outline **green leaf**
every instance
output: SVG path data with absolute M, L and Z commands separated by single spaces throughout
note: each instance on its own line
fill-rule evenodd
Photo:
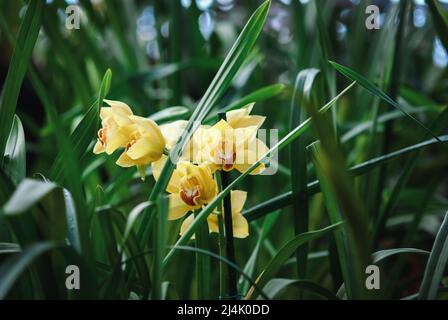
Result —
M 21 246 L 15 243 L 12 243 L 0 242 L 0 254 L 6 254 L 17 253 L 21 252 Z
M 19 215 L 29 210 L 33 206 L 40 201 L 47 195 L 54 190 L 57 186 L 56 184 L 49 182 L 44 182 L 36 180 L 30 179 L 24 179 L 18 186 L 10 198 L 5 204 L 2 209 L 2 213 L 7 216 Z
M 168 198 L 163 196 L 159 196 L 157 203 L 157 213 L 155 228 L 153 236 L 154 242 L 154 247 L 153 272 L 153 282 L 152 299 L 160 300 L 162 296 L 163 259 L 165 251 L 166 243 L 166 237 L 168 217 Z
M 369 236 L 369 229 L 366 211 L 354 185 L 352 177 L 347 170 L 345 157 L 339 145 L 331 124 L 318 111 L 312 104 L 305 105 L 313 119 L 313 128 L 319 141 L 314 143 L 310 147 L 316 172 L 321 188 L 327 210 L 330 223 L 336 223 L 340 221 L 346 221 L 346 227 L 335 233 L 335 241 L 345 285 L 347 289 L 347 294 L 350 299 L 358 299 L 368 296 L 362 279 L 365 268 L 369 263 L 369 253 L 371 249 L 371 240 Z
M 0 166 L 3 166 L 3 156 L 5 153 L 5 149 L 10 130 L 12 125 L 18 99 L 19 93 L 34 46 L 37 39 L 42 21 L 42 17 L 45 1 L 43 0 L 36 0 L 29 3 L 24 17 L 19 30 L 17 41 L 9 67 L 2 93 L 3 97 L 0 103 Z
M 198 299 L 202 300 L 212 298 L 210 297 L 211 269 L 211 265 L 210 258 L 201 254 L 196 254 L 196 274 L 198 295 Z M 208 227 L 207 223 L 200 226 L 195 234 L 196 240 L 196 248 L 204 250 L 209 251 L 210 243 L 210 239 Z
M 13 286 L 15 282 L 26 268 L 32 263 L 35 258 L 57 247 L 53 242 L 40 242 L 34 244 L 27 247 L 20 253 L 9 258 L 0 266 L 0 279 L 3 279 L 0 283 L 0 299 L 4 299 L 8 293 L 9 289 Z
M 23 127 L 19 118 L 16 114 L 14 117 L 13 123 L 8 139 L 5 152 L 4 172 L 9 176 L 14 184 L 18 184 L 25 177 L 26 173 L 26 158 L 25 137 Z
M 216 254 L 210 251 L 199 248 L 188 246 L 173 246 L 170 250 L 180 250 L 189 251 L 202 254 L 219 261 L 225 263 L 229 267 L 233 269 L 240 274 L 251 284 L 252 288 L 260 294 L 264 299 L 268 299 L 268 298 L 253 279 L 248 275 L 237 265 L 226 258 L 222 256 Z
M 172 107 L 164 108 L 164 109 L 149 116 L 149 118 L 150 118 L 159 124 L 177 120 L 186 118 L 190 112 L 190 111 L 187 107 L 179 106 L 174 106 Z
M 448 15 L 444 11 L 441 4 L 436 0 L 425 0 L 426 5 L 427 4 L 433 20 L 434 25 L 438 35 L 446 50 L 448 51 Z
M 419 293 L 419 300 L 431 300 L 436 298 L 442 277 L 448 261 L 448 213 L 446 213 L 443 221 L 440 227 L 434 242 L 425 270 Z
M 283 84 L 274 84 L 262 88 L 255 91 L 239 99 L 231 104 L 219 111 L 222 112 L 226 112 L 244 107 L 248 104 L 255 102 L 260 102 L 269 99 L 278 95 L 284 91 L 285 85 Z M 211 115 L 204 120 L 204 124 L 211 124 L 218 121 L 218 115 Z
M 268 281 L 274 277 L 283 265 L 296 250 L 300 246 L 312 240 L 314 240 L 326 235 L 331 231 L 337 230 L 341 227 L 342 223 L 341 221 L 340 223 L 334 224 L 319 230 L 307 232 L 296 236 L 291 240 L 286 243 L 277 253 L 273 258 L 267 265 L 259 276 L 256 281 L 257 285 L 261 287 L 264 287 Z M 246 297 L 246 299 L 251 299 L 253 292 L 253 288 L 251 288 Z
M 72 146 L 73 154 L 79 159 L 80 159 L 88 147 L 96 133 L 99 123 L 99 113 L 101 106 L 102 108 L 103 100 L 109 91 L 111 84 L 111 80 L 112 74 L 111 70 L 107 70 L 104 76 L 100 87 L 98 99 L 93 103 L 74 130 L 69 139 Z M 62 151 L 60 151 L 50 171 L 50 177 L 52 180 L 59 181 L 62 176 L 64 165 L 64 157 Z
M 332 61 L 329 61 L 332 66 L 342 74 L 353 81 L 355 81 L 367 90 L 376 96 L 395 107 L 425 130 L 430 134 L 436 139 L 439 139 L 433 132 L 417 119 L 409 113 L 399 104 L 392 99 L 385 93 L 377 87 L 369 80 L 363 76 L 349 68 Z
M 71 194 L 67 189 L 63 189 L 63 194 L 65 203 L 67 226 L 67 238 L 69 242 L 78 253 L 81 253 L 81 235 L 80 233 L 76 210 L 73 198 Z
M 307 170 L 306 141 L 306 136 L 301 139 L 297 139 L 291 143 L 289 152 L 291 167 L 291 183 L 293 212 L 294 230 L 294 234 L 297 235 L 308 231 L 309 210 L 308 198 L 306 193 L 308 177 Z M 294 92 L 291 100 L 290 111 L 290 124 L 289 129 L 292 130 L 302 122 L 306 120 L 306 112 L 304 104 L 310 103 L 311 93 L 314 83 L 320 71 L 317 69 L 304 69 L 297 75 L 294 87 Z M 308 248 L 307 243 L 297 249 L 296 255 L 297 263 L 297 273 L 299 278 L 306 278 Z
M 430 139 L 425 141 L 415 144 L 381 156 L 369 160 L 354 166 L 349 169 L 350 173 L 354 176 L 358 176 L 368 172 L 385 162 L 393 160 L 399 157 L 410 153 L 425 147 L 436 144 L 439 144 L 440 142 L 435 139 Z M 245 217 L 250 221 L 261 218 L 267 214 L 283 207 L 291 205 L 292 201 L 292 192 L 288 190 L 288 192 L 281 194 L 242 212 Z M 319 181 L 315 180 L 308 183 L 306 192 L 309 196 L 320 192 Z M 448 135 L 439 136 L 441 143 L 447 142 L 448 142 Z
M 254 249 L 252 251 L 251 255 L 246 264 L 244 268 L 244 272 L 248 274 L 249 276 L 254 277 L 255 270 L 259 255 L 263 242 L 265 242 L 270 232 L 275 224 L 278 220 L 279 214 L 269 215 L 264 219 L 261 231 Z M 246 280 L 245 282 L 243 277 L 240 277 L 239 282 L 239 292 L 247 292 L 249 288 L 249 284 Z
M 425 250 L 414 248 L 394 248 L 392 249 L 387 249 L 378 251 L 372 254 L 373 263 L 377 263 L 391 256 L 398 255 L 396 254 L 411 253 L 422 254 L 426 255 L 431 253 Z
M 293 286 L 298 288 L 302 290 L 308 291 L 314 294 L 329 300 L 338 300 L 340 299 L 329 290 L 310 280 L 300 279 L 298 280 L 292 279 L 276 278 L 271 280 L 267 283 L 263 289 L 264 292 L 268 295 L 270 299 L 274 299 L 279 293 L 288 287 Z

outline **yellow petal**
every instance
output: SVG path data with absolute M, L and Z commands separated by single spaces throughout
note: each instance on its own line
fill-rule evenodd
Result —
M 168 219 L 171 220 L 176 220 L 183 217 L 187 212 L 192 210 L 193 208 L 190 207 L 183 202 L 180 197 L 178 193 L 174 193 L 169 195 L 169 210 Z
M 172 174 L 171 178 L 168 184 L 166 191 L 170 193 L 177 193 L 179 192 L 180 180 L 179 170 L 174 170 Z M 162 157 L 158 160 L 152 163 L 152 170 L 154 178 L 157 181 L 159 178 L 162 170 L 168 156 L 162 155 Z
M 243 173 L 253 165 L 251 164 L 235 164 L 234 167 L 238 172 Z M 265 169 L 265 165 L 262 163 L 249 174 L 251 175 L 257 175 L 264 171 Z
M 104 101 L 111 106 L 111 109 L 115 112 L 119 113 L 123 115 L 132 115 L 133 113 L 130 107 L 125 103 L 120 101 L 104 99 L 103 101 Z
M 259 129 L 267 117 L 256 115 L 252 115 L 254 116 L 249 115 L 255 103 L 251 103 L 240 109 L 230 111 L 226 113 L 226 118 L 229 125 L 235 129 L 238 128 L 242 128 L 251 126 L 255 126 Z
M 161 144 L 165 144 L 165 140 L 158 125 L 151 119 L 138 116 L 129 116 L 129 120 L 130 118 L 138 127 L 142 135 L 146 135 L 150 136 L 156 141 Z
M 194 215 L 192 214 L 188 216 L 183 222 L 180 229 L 180 235 L 183 235 L 188 228 L 190 226 L 194 219 Z
M 234 138 L 236 151 L 240 150 L 246 146 L 251 144 L 254 143 L 255 139 L 256 139 L 257 131 L 258 130 L 256 126 L 249 126 L 251 127 L 239 128 L 234 130 Z
M 169 123 L 160 126 L 160 129 L 164 138 L 166 142 L 166 148 L 168 149 L 172 149 L 184 131 L 188 122 L 184 120 L 180 120 Z
M 121 147 L 124 147 L 130 142 L 131 138 L 128 130 L 121 127 L 119 127 L 111 132 L 107 137 L 106 147 L 105 150 L 108 155 L 112 154 L 115 150 Z
M 207 217 L 207 221 L 210 233 L 219 233 L 218 217 L 217 214 L 212 213 Z
M 127 150 L 127 154 L 131 159 L 135 160 L 140 159 L 144 157 L 148 159 L 149 163 L 157 160 L 161 157 L 163 153 L 163 149 L 164 145 L 159 143 L 159 141 L 154 141 L 150 136 L 144 136 L 139 139 Z
M 210 128 L 210 130 L 216 130 L 222 134 L 229 130 L 230 131 L 234 130 L 233 129 L 225 120 L 221 119 L 220 121 Z
M 234 237 L 239 238 L 246 238 L 249 234 L 249 225 L 246 219 L 242 214 L 238 214 L 233 217 L 233 231 Z
M 216 196 L 217 192 L 217 185 L 215 180 L 214 179 L 210 169 L 208 165 L 206 164 L 202 164 L 197 168 L 200 168 L 198 172 L 201 178 L 201 182 L 202 186 L 201 190 L 202 192 L 202 199 L 203 201 L 208 203 L 209 202 Z
M 123 167 L 128 168 L 126 167 L 131 167 L 135 165 L 136 165 L 135 161 L 129 157 L 126 153 L 127 152 L 123 152 L 120 156 L 116 162 L 117 165 Z
M 239 190 L 232 190 L 231 193 L 231 197 L 232 215 L 233 215 L 241 213 L 242 210 L 247 198 L 247 192 Z
M 93 152 L 95 154 L 99 154 L 105 152 L 105 149 L 102 143 L 98 140 L 97 141 L 94 147 Z

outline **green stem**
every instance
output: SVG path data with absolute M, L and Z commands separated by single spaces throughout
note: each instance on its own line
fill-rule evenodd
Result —
M 223 198 L 223 208 L 224 222 L 226 241 L 226 256 L 229 261 L 236 264 L 235 254 L 234 250 L 233 233 L 233 222 L 232 215 L 231 198 L 230 193 Z M 237 277 L 236 273 L 234 269 L 228 269 L 228 298 L 231 300 L 237 300 Z M 226 171 L 221 171 L 221 181 L 223 189 L 227 188 L 229 184 L 229 175 Z M 218 118 L 226 120 L 225 113 L 218 113 Z
M 199 253 L 196 253 L 196 267 L 197 289 L 198 299 L 204 300 L 210 298 L 210 258 Z M 209 242 L 209 235 L 207 222 L 204 222 L 198 229 L 195 235 L 196 241 L 196 248 L 200 250 L 209 250 L 208 244 Z M 195 218 L 200 211 L 200 210 L 194 212 Z
M 219 254 L 221 257 L 225 257 L 226 247 L 225 238 L 224 223 L 222 214 L 223 210 L 221 205 L 217 207 L 218 215 L 218 219 L 219 241 Z M 220 259 L 219 268 L 219 289 L 220 287 L 219 294 L 220 298 L 225 297 L 226 291 L 226 266 L 224 262 Z M 215 173 L 215 179 L 217 183 L 218 187 L 218 192 L 222 192 L 221 183 L 221 177 L 219 173 Z

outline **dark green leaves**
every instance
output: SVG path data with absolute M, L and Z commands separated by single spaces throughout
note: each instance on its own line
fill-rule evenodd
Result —
M 279 271 L 282 266 L 287 260 L 295 251 L 298 247 L 310 241 L 321 237 L 327 234 L 331 231 L 334 231 L 340 227 L 342 223 L 337 223 L 322 229 L 305 233 L 298 235 L 294 238 L 285 244 L 268 264 L 264 269 L 257 279 L 256 282 L 258 286 L 262 287 Z M 253 293 L 253 287 L 249 292 L 246 298 L 251 298 Z
M 404 114 L 433 136 L 434 138 L 438 139 L 437 135 L 436 135 L 428 128 L 422 123 L 417 119 L 406 111 L 403 107 L 392 99 L 369 80 L 363 76 L 349 68 L 332 61 L 329 61 L 332 66 L 342 74 L 353 81 L 355 81 L 367 90 L 376 96 L 398 109 Z
M 25 137 L 23 127 L 21 122 L 17 114 L 14 118 L 13 123 L 8 139 L 5 151 L 4 168 L 5 173 L 9 176 L 11 180 L 14 184 L 18 184 L 26 175 L 26 156 Z
M 448 50 L 448 17 L 438 0 L 424 0 L 428 6 L 432 16 L 434 25 L 436 29 L 438 35 L 446 50 Z
M 2 280 L 0 283 L 0 299 L 4 299 L 9 290 L 14 284 L 17 279 L 21 274 L 28 266 L 31 262 L 39 256 L 50 250 L 55 248 L 57 246 L 53 243 L 49 242 L 39 242 L 41 243 L 36 243 L 26 248 L 20 253 L 11 257 L 1 265 L 0 270 L 0 279 Z
M 436 298 L 440 283 L 442 277 L 448 261 L 448 212 L 445 216 L 435 239 L 424 274 L 419 293 L 419 299 L 434 299 Z
M 98 128 L 99 120 L 99 113 L 103 100 L 106 96 L 109 90 L 111 83 L 112 73 L 109 69 L 104 76 L 100 87 L 98 99 L 94 102 L 75 129 L 71 135 L 69 140 L 73 154 L 78 159 L 80 159 L 95 136 Z M 62 172 L 64 165 L 64 156 L 61 150 L 51 170 L 50 178 L 57 181 L 61 179 Z
M 39 32 L 42 20 L 42 15 L 45 3 L 45 0 L 30 1 L 20 28 L 16 46 L 13 55 L 3 89 L 3 95 L 0 106 L 0 165 L 3 165 L 3 156 L 12 123 L 21 86 Z
M 2 210 L 3 214 L 9 216 L 20 214 L 26 211 L 38 202 L 49 193 L 57 187 L 54 183 L 48 182 L 44 182 L 36 180 L 28 179 L 24 179 L 20 184 L 6 204 L 4 206 Z

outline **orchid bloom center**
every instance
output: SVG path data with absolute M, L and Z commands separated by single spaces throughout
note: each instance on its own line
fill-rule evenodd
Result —
M 107 138 L 107 127 L 102 127 L 104 128 L 99 129 L 98 134 L 98 138 L 102 145 L 104 146 L 106 144 Z
M 179 195 L 183 202 L 190 206 L 196 206 L 200 205 L 200 198 L 201 194 L 200 190 L 200 186 L 199 182 L 197 178 L 193 176 L 189 176 L 191 177 L 184 177 L 181 182 L 180 185 L 180 190 Z
M 228 171 L 232 170 L 235 163 L 236 158 L 236 154 L 235 147 L 233 144 L 232 148 L 227 148 L 226 150 L 226 143 L 222 142 L 220 150 L 218 150 L 217 155 L 218 164 L 220 164 L 223 166 L 223 170 Z M 231 149 L 232 150 L 227 150 L 227 149 Z
M 136 139 L 132 139 L 127 145 L 125 149 L 127 152 L 137 141 Z

